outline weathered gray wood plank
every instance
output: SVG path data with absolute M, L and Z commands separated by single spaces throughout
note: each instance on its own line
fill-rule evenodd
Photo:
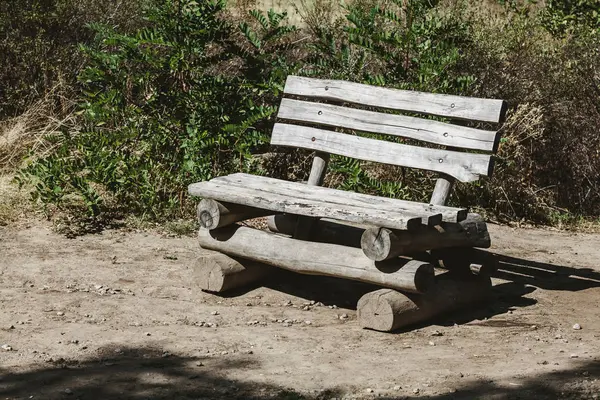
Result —
M 459 222 L 467 218 L 469 211 L 465 208 L 459 208 L 444 206 L 439 206 L 422 203 L 376 196 L 321 187 L 310 187 L 298 182 L 291 182 L 272 178 L 241 173 L 238 173 L 216 178 L 211 181 L 236 187 L 257 189 L 264 194 L 271 193 L 299 199 L 317 199 L 333 205 L 353 205 L 373 209 L 372 208 L 410 215 L 431 216 L 441 214 L 443 222 Z M 435 221 L 428 222 L 424 223 L 431 226 Z
M 491 152 L 495 150 L 499 136 L 498 132 L 476 129 L 420 118 L 356 109 L 321 103 L 317 103 L 283 98 L 279 110 L 278 117 L 289 120 L 310 122 L 327 126 L 348 128 L 361 131 L 391 135 L 419 140 L 431 143 L 459 148 L 487 151 Z
M 293 76 L 288 76 L 284 91 L 287 94 L 360 104 L 370 106 L 441 116 L 457 119 L 497 123 L 503 120 L 506 107 L 505 102 L 501 100 L 477 98 L 419 92 L 378 87 L 362 84 L 336 80 L 326 80 Z
M 402 230 L 413 230 L 421 226 L 424 217 L 413 214 L 409 215 L 398 212 L 374 209 L 365 207 L 332 203 L 319 199 L 314 196 L 301 198 L 276 193 L 265 189 L 236 186 L 223 182 L 213 180 L 193 184 L 189 186 L 188 190 L 191 195 L 279 212 L 312 217 L 326 217 L 340 220 L 372 225 L 389 227 Z
M 278 123 L 273 128 L 271 144 L 284 146 L 304 148 L 369 161 L 421 169 L 444 173 L 464 182 L 477 181 L 481 175 L 491 175 L 492 160 L 490 155 L 459 152 L 406 145 L 361 137 L 320 129 L 301 126 Z

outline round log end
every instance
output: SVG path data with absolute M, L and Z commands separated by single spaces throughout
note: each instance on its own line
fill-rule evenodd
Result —
M 396 329 L 399 324 L 399 320 L 401 312 L 400 310 L 410 310 L 416 308 L 414 304 L 408 297 L 397 291 L 388 289 L 382 289 L 363 295 L 360 299 L 357 306 L 357 313 L 359 325 L 364 328 L 385 332 L 390 332 Z
M 429 263 L 420 262 L 412 259 L 411 263 L 420 263 L 416 268 L 414 281 L 415 287 L 417 293 L 424 293 L 430 290 L 435 284 L 435 271 L 433 265 Z
M 370 259 L 376 261 L 383 261 L 389 258 L 391 250 L 392 244 L 391 238 L 393 233 L 390 229 L 384 228 L 369 228 L 364 231 L 361 238 L 361 247 L 365 255 Z
M 200 289 L 211 292 L 219 293 L 226 289 L 226 285 L 225 278 L 226 274 L 223 269 L 222 266 L 213 260 L 211 260 L 201 257 L 196 260 L 196 278 Z
M 220 218 L 220 212 L 218 203 L 214 200 L 208 199 L 202 199 L 198 206 L 197 213 L 198 221 L 201 227 L 210 230 L 215 229 L 219 226 Z

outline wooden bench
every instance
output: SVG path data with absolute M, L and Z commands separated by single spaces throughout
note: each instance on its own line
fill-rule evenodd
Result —
M 198 205 L 200 247 L 220 252 L 213 260 L 202 258 L 197 267 L 203 289 L 219 292 L 259 279 L 267 272 L 261 265 L 265 264 L 301 273 L 333 276 L 375 284 L 387 288 L 363 296 L 358 305 L 359 322 L 365 327 L 387 331 L 424 319 L 454 307 L 481 299 L 489 289 L 491 279 L 486 275 L 493 266 L 489 259 L 475 264 L 471 248 L 489 248 L 490 240 L 484 219 L 464 208 L 445 206 L 454 181 L 472 182 L 493 172 L 493 156 L 499 142 L 498 131 L 466 127 L 464 122 L 482 122 L 497 127 L 504 117 L 507 105 L 503 101 L 390 89 L 348 82 L 289 76 L 270 141 L 272 145 L 302 148 L 316 151 L 307 184 L 239 173 L 189 185 L 189 194 L 203 198 Z M 322 187 L 331 154 L 387 164 L 436 172 L 439 176 L 428 204 L 368 195 Z M 269 232 L 248 227 L 235 222 L 268 215 Z M 357 132 L 392 136 L 411 140 L 411 144 L 386 141 L 352 134 Z M 397 111 L 415 115 L 446 117 L 450 122 L 463 121 L 462 125 L 401 114 Z M 454 270 L 451 278 L 435 276 L 434 266 Z

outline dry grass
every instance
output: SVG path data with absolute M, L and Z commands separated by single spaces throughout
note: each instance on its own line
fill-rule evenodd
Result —
M 27 154 L 33 154 L 37 157 L 42 157 L 52 151 L 59 143 L 48 141 L 49 136 L 66 128 L 71 132 L 76 132 L 75 102 L 69 98 L 68 93 L 69 89 L 63 84 L 58 84 L 41 99 L 32 104 L 24 113 L 19 116 L 0 122 L 0 173 L 10 173 L 16 170 L 23 164 L 24 158 Z
M 25 188 L 20 189 L 13 181 L 13 177 L 10 175 L 0 175 L 0 226 L 3 226 L 34 217 L 35 209 L 29 198 L 29 191 Z

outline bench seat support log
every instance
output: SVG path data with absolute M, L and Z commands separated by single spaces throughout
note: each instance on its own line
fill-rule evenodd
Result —
M 201 248 L 222 252 L 231 256 L 240 257 L 304 274 L 332 276 L 365 282 L 414 293 L 425 292 L 434 284 L 434 272 L 432 264 L 422 261 L 398 259 L 378 264 L 364 256 L 361 249 L 331 244 L 302 241 L 247 227 L 233 225 L 212 231 L 200 230 L 198 236 Z
M 316 221 L 312 234 L 311 240 L 317 242 L 335 244 L 357 248 L 360 248 L 360 242 L 364 229 L 358 227 L 347 225 L 332 221 L 322 219 Z M 279 233 L 292 236 L 299 216 L 286 214 L 278 214 L 267 217 L 267 226 L 271 232 Z
M 447 273 L 439 278 L 435 286 L 428 292 L 422 295 L 404 294 L 394 290 L 383 289 L 365 294 L 359 301 L 357 307 L 358 321 L 361 327 L 385 332 L 389 332 L 430 319 L 443 313 L 453 311 L 463 307 L 477 305 L 491 297 L 491 280 L 487 276 L 456 277 Z
M 198 221 L 201 227 L 207 229 L 215 229 L 248 219 L 265 216 L 274 213 L 271 211 L 232 203 L 220 202 L 210 199 L 202 199 L 198 205 L 197 212 Z
M 271 268 L 265 265 L 255 262 L 242 259 L 236 259 L 221 253 L 215 252 L 207 252 L 196 259 L 193 266 L 195 278 L 197 283 L 201 289 L 209 292 L 220 293 L 230 290 L 236 289 L 253 283 L 259 281 L 267 276 Z
M 469 214 L 468 218 L 458 223 L 444 223 L 440 226 L 431 228 L 424 228 L 413 232 L 394 230 L 383 228 L 367 228 L 361 237 L 361 246 L 366 256 L 375 261 L 381 261 L 404 255 L 420 252 L 433 249 L 455 247 L 470 247 L 489 248 L 491 244 L 486 222 L 477 214 Z

